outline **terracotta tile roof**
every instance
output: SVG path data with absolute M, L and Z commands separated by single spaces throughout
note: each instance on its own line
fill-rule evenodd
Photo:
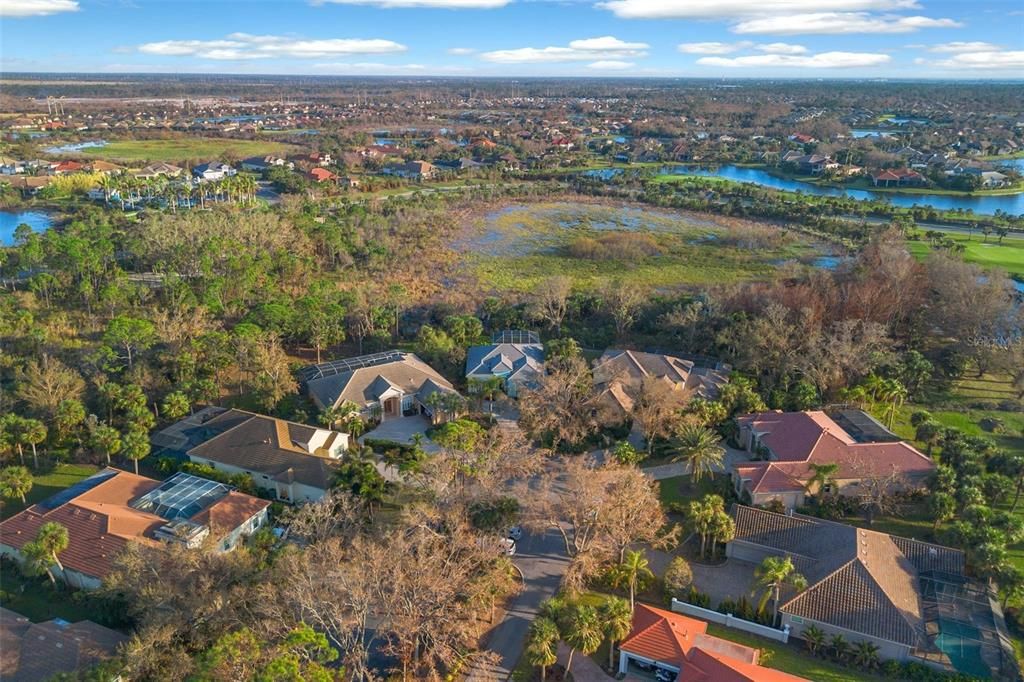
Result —
M 682 667 L 687 652 L 693 644 L 695 636 L 706 632 L 707 623 L 672 612 L 656 608 L 643 604 L 637 604 L 634 609 L 631 633 L 619 644 L 620 649 L 653 660 L 669 664 L 678 667 Z
M 757 666 L 758 652 L 753 648 L 706 634 L 707 622 L 643 604 L 637 604 L 634 610 L 632 631 L 619 645 L 623 651 L 654 661 L 680 668 L 679 682 L 729 682 L 733 681 L 798 682 L 803 679 Z
M 810 587 L 791 598 L 779 608 L 782 612 L 911 646 L 924 645 L 924 624 L 920 593 L 919 572 L 933 570 L 963 574 L 963 553 L 957 550 L 797 514 L 784 515 L 736 504 L 732 512 L 736 521 L 736 540 L 769 548 L 779 555 L 791 556 L 799 572 L 806 577 Z
M 748 464 L 738 465 L 734 467 L 740 478 L 749 481 L 746 485 L 751 493 L 777 493 L 799 491 L 804 490 L 805 485 L 785 470 L 785 468 L 773 462 L 752 462 Z
M 40 527 L 47 522 L 57 522 L 68 529 L 69 545 L 59 556 L 63 565 L 85 575 L 102 578 L 112 569 L 114 557 L 124 549 L 130 540 L 156 545 L 156 541 L 146 536 L 166 522 L 160 517 L 133 509 L 128 505 L 129 501 L 156 487 L 160 482 L 126 472 L 107 469 L 117 474 L 69 502 L 50 509 L 39 503 L 0 523 L 0 542 L 18 550 L 35 538 Z
M 49 679 L 61 673 L 70 673 L 89 667 L 114 654 L 118 646 L 129 639 L 123 634 L 89 621 L 81 621 L 73 624 L 57 620 L 35 624 L 17 613 L 0 607 L 0 678 L 8 682 L 32 682 Z
M 924 476 L 935 468 L 934 461 L 904 441 L 886 442 L 858 442 L 836 422 L 822 411 L 802 412 L 766 412 L 740 417 L 737 422 L 758 434 L 760 443 L 769 448 L 773 458 L 771 462 L 744 462 L 743 467 L 766 468 L 773 465 L 786 474 L 801 482 L 808 480 L 813 473 L 808 464 L 839 464 L 836 479 L 856 479 L 871 475 L 888 475 L 894 468 L 906 476 Z M 780 479 L 776 477 L 771 485 L 780 485 Z
M 234 490 L 193 517 L 191 521 L 209 526 L 214 536 L 226 534 L 233 531 L 258 513 L 270 506 L 270 501 L 262 499 L 235 491 Z
M 761 666 L 695 647 L 689 653 L 678 678 L 678 682 L 808 682 L 805 678 Z
M 0 522 L 0 543 L 18 550 L 35 538 L 40 527 L 47 522 L 56 522 L 68 529 L 69 546 L 57 556 L 65 567 L 85 575 L 101 579 L 112 570 L 115 557 L 131 542 L 160 546 L 153 534 L 169 520 L 148 511 L 144 511 L 131 506 L 139 497 L 160 486 L 162 482 L 112 468 L 108 468 L 82 482 L 88 489 L 62 502 L 59 495 L 72 493 L 70 489 Z M 233 526 L 223 529 L 229 531 L 270 503 L 238 492 L 229 493 L 191 518 L 202 524 L 211 519 L 217 528 L 251 509 L 255 510 Z

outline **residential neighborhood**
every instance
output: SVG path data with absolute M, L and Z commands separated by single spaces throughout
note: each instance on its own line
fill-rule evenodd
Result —
M 1024 126 L 1018 13 L 1001 4 L 881 1 L 710 3 L 656 1 L 380 0 L 195 6 L 79 0 L 0 0 L 0 603 L 0 680 L 122 682 L 416 681 L 489 682 L 1020 682 L 1024 668 Z

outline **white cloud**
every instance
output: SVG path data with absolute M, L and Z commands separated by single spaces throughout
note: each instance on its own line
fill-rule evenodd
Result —
M 191 56 L 216 60 L 242 60 L 276 58 L 297 58 L 302 59 L 365 54 L 385 54 L 402 52 L 408 49 L 403 45 L 389 40 L 377 39 L 306 39 L 268 35 L 260 36 L 242 33 L 235 33 L 222 40 L 172 40 L 148 43 L 138 46 L 138 51 L 147 54 L 167 56 Z
M 925 28 L 956 28 L 964 25 L 949 18 L 937 19 L 921 16 L 875 16 L 862 12 L 820 12 L 813 13 L 765 17 L 743 20 L 732 27 L 733 32 L 743 34 L 840 34 L 863 33 L 906 33 Z
M 646 50 L 649 46 L 645 43 L 634 43 L 622 41 L 612 36 L 601 37 L 570 41 L 569 47 L 553 46 L 541 48 L 528 47 L 513 49 L 492 51 L 481 54 L 481 59 L 488 62 L 508 64 L 535 63 L 552 63 L 582 61 L 618 61 L 624 58 L 637 58 L 646 56 Z
M 511 0 L 314 0 L 314 4 L 321 4 L 325 2 L 334 4 L 374 6 L 384 8 L 430 8 L 453 9 L 491 9 L 503 7 L 508 4 Z
M 807 48 L 801 45 L 792 44 L 780 42 L 774 42 L 776 43 L 762 44 L 755 45 L 758 51 L 770 54 L 777 54 L 792 55 L 803 54 L 807 52 Z
M 818 69 L 845 68 L 879 66 L 887 63 L 892 59 L 888 55 L 872 53 L 859 53 L 834 51 L 810 55 L 799 56 L 795 55 L 772 54 L 752 55 L 733 58 L 715 57 L 705 57 L 697 60 L 697 64 L 729 68 L 774 67 L 792 67 Z
M 943 60 L 916 59 L 914 63 L 952 70 L 1001 70 L 1006 69 L 1019 70 L 1024 69 L 1024 50 L 1008 51 L 995 51 L 973 52 L 958 54 Z
M 662 18 L 704 18 L 708 19 L 749 17 L 770 14 L 794 14 L 818 12 L 825 10 L 833 12 L 886 11 L 919 8 L 918 0 L 718 0 L 714 1 L 688 0 L 607 0 L 598 4 L 621 18 L 653 19 Z
M 751 47 L 752 43 L 748 41 L 743 41 L 736 43 L 710 42 L 684 43 L 678 45 L 677 50 L 682 53 L 689 54 L 699 54 L 716 55 L 727 54 Z
M 625 42 L 609 35 L 601 37 L 570 41 L 569 47 L 578 50 L 593 50 L 602 51 L 643 50 L 649 48 L 648 44 L 636 42 L 636 43 Z
M 66 12 L 74 12 L 80 10 L 78 0 L 0 0 L 0 16 L 13 17 L 46 16 Z
M 935 45 L 928 48 L 930 52 L 947 53 L 991 52 L 1001 50 L 1000 46 L 991 43 L 979 41 L 963 42 L 965 41 L 956 41 L 947 43 Z
M 472 48 L 454 47 L 448 49 L 447 54 L 459 56 L 473 54 L 477 51 Z
M 367 75 L 395 75 L 424 73 L 427 69 L 426 65 L 412 63 L 408 64 L 386 64 L 366 62 L 345 63 L 341 62 L 316 63 L 312 67 L 319 72 L 344 75 L 348 74 Z
M 633 62 L 610 60 L 602 60 L 588 64 L 586 68 L 597 70 L 611 71 L 631 69 L 637 66 Z

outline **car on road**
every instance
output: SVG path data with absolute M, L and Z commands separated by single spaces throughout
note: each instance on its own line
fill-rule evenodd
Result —
M 657 682 L 673 682 L 678 676 L 679 674 L 660 667 L 655 669 L 655 678 Z
M 508 556 L 514 556 L 516 552 L 516 541 L 510 538 L 502 538 L 499 542 L 499 546 L 502 552 L 503 553 Z
M 507 537 L 513 541 L 517 541 L 521 539 L 523 532 L 521 526 L 514 526 L 509 529 Z

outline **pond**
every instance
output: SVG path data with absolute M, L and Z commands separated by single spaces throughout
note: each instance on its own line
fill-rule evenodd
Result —
M 978 214 L 992 215 L 999 211 L 1015 215 L 1024 215 L 1024 193 L 989 196 L 958 196 L 935 194 L 904 194 L 819 186 L 793 179 L 777 177 L 761 169 L 727 165 L 712 169 L 684 166 L 672 166 L 661 169 L 665 174 L 715 177 L 787 191 L 797 191 L 816 196 L 848 197 L 860 200 L 886 201 L 896 206 L 909 208 L 914 206 L 929 207 L 939 210 L 955 210 L 972 211 Z
M 37 210 L 17 211 L 0 210 L 0 246 L 13 246 L 15 229 L 21 224 L 27 224 L 35 231 L 44 231 L 53 225 L 53 216 L 46 212 Z
M 869 129 L 853 129 L 851 132 L 851 136 L 856 139 L 867 138 L 878 138 L 891 137 L 899 133 L 899 131 L 888 131 Z
M 94 140 L 75 143 L 71 143 L 50 147 L 43 150 L 46 154 L 62 154 L 79 152 L 91 148 L 99 148 L 107 145 L 106 140 Z

